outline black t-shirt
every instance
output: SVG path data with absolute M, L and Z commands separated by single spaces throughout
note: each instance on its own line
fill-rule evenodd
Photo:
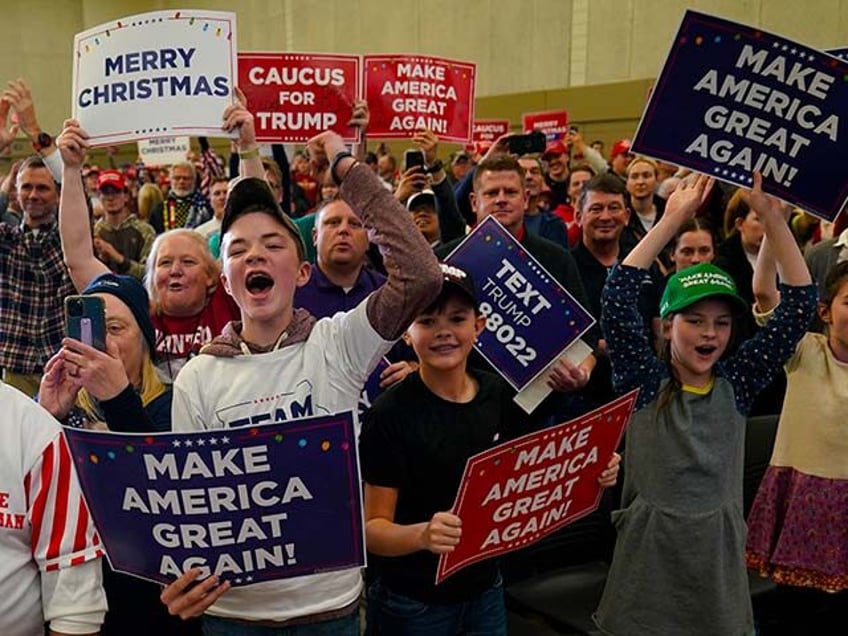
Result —
M 525 431 L 525 415 L 512 400 L 515 391 L 499 377 L 479 371 L 470 371 L 479 383 L 479 391 L 470 403 L 454 403 L 441 399 L 428 389 L 417 373 L 410 374 L 404 381 L 387 391 L 378 398 L 364 420 L 359 445 L 363 480 L 372 485 L 398 489 L 394 522 L 407 525 L 429 521 L 436 512 L 450 510 L 454 504 L 467 458 Z M 437 586 L 434 582 L 439 556 L 428 551 L 420 551 L 404 556 L 378 559 L 381 583 L 395 592 L 429 603 L 450 603 L 468 600 L 493 585 L 498 574 L 495 561 L 487 560 L 461 570 Z

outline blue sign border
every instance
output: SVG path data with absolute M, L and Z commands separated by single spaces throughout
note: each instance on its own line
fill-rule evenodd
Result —
M 218 575 L 235 586 L 356 567 L 365 566 L 364 531 L 360 478 L 353 414 L 349 412 L 283 423 L 210 430 L 194 433 L 130 434 L 64 429 L 87 502 L 111 564 L 116 571 L 167 584 L 177 576 L 161 572 L 163 560 L 169 558 L 181 569 L 187 559 L 202 558 L 213 572 L 222 554 L 243 558 L 243 551 L 253 550 L 242 573 L 233 570 Z M 200 453 L 207 465 L 212 465 L 211 452 L 252 447 L 267 448 L 266 469 L 257 475 L 195 476 L 174 481 L 163 472 L 153 482 L 146 471 L 144 455 L 152 456 L 161 461 L 170 454 L 185 466 L 188 452 Z M 235 500 L 241 502 L 249 496 L 254 507 L 198 513 L 188 513 L 185 495 L 173 498 L 184 506 L 180 514 L 122 509 L 130 487 L 137 493 L 191 489 L 196 493 L 210 489 L 243 489 Z M 208 524 L 260 524 L 259 519 L 271 527 L 282 528 L 277 536 L 267 536 L 214 547 L 165 547 L 153 537 L 153 527 L 165 523 L 182 530 L 184 525 L 212 526 Z M 292 487 L 292 478 L 300 479 L 312 496 L 310 500 L 294 497 L 288 502 L 279 493 Z M 283 556 L 284 564 L 259 568 L 258 550 Z M 263 500 L 280 499 L 276 504 L 257 505 L 252 490 L 260 481 Z M 197 494 L 197 502 L 213 500 L 213 496 Z M 263 520 L 269 515 L 279 517 L 271 524 Z
M 801 149 L 793 161 L 797 170 L 788 186 L 764 175 L 764 190 L 821 218 L 832 221 L 848 201 L 848 110 L 848 81 L 848 63 L 839 58 L 763 30 L 688 10 L 675 37 L 668 57 L 644 111 L 632 144 L 632 151 L 695 170 L 743 187 L 750 187 L 752 183 L 751 171 L 729 169 L 716 161 L 683 151 L 698 135 L 698 131 L 709 132 L 718 139 L 744 143 L 758 152 L 766 146 L 705 126 L 702 117 L 706 105 L 727 104 L 735 110 L 754 116 L 763 115 L 762 111 L 746 105 L 693 91 L 694 84 L 709 70 L 726 71 L 731 69 L 743 46 L 747 44 L 801 60 L 805 65 L 835 78 L 824 103 L 829 111 L 841 116 L 836 142 L 813 135 L 809 145 Z M 808 100 L 813 99 L 795 87 L 780 84 L 791 97 Z M 798 134 L 808 132 L 781 118 L 782 126 Z M 756 80 L 770 86 L 777 81 L 756 75 Z M 741 78 L 743 70 L 733 68 Z
M 473 278 L 481 308 L 490 300 L 485 286 L 505 257 L 518 274 L 545 297 L 552 300 L 552 308 L 533 316 L 531 324 L 522 326 L 519 321 L 507 322 L 509 316 L 504 312 L 499 312 L 505 324 L 510 324 L 516 337 L 524 344 L 524 349 L 532 348 L 536 356 L 525 366 L 517 362 L 516 355 L 506 349 L 509 345 L 515 352 L 517 341 L 502 342 L 491 329 L 485 328 L 475 344 L 478 351 L 517 391 L 531 383 L 551 362 L 595 324 L 595 319 L 569 293 L 492 215 L 480 222 L 444 261 L 470 272 Z

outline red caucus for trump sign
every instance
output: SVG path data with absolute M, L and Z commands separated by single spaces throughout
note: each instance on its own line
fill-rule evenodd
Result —
M 443 141 L 466 143 L 471 139 L 471 126 L 474 108 L 476 64 L 431 57 L 396 55 L 365 56 L 363 60 L 365 95 L 370 110 L 369 136 L 385 138 L 409 138 L 420 129 L 430 129 Z
M 300 143 L 328 129 L 336 132 L 347 142 L 358 142 L 360 130 L 347 126 L 352 114 L 354 102 L 360 91 L 360 77 L 359 56 L 289 53 L 248 53 L 238 54 L 238 73 L 239 85 L 247 97 L 249 110 L 254 113 L 257 138 L 258 142 L 283 143 Z
M 472 135 L 472 143 L 494 143 L 499 137 L 510 132 L 510 124 L 509 120 L 475 120 L 473 124 Z
M 462 521 L 462 536 L 454 551 L 440 555 L 436 583 L 440 582 L 463 567 L 525 547 L 595 510 L 600 503 L 601 491 L 598 479 L 618 445 L 632 413 L 638 393 L 638 388 L 606 405 L 571 421 L 521 437 L 469 458 L 453 511 Z

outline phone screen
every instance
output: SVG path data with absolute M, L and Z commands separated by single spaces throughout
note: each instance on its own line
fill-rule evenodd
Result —
M 418 150 L 407 150 L 404 155 L 405 159 L 405 171 L 413 167 L 418 166 L 424 167 L 424 156 L 422 151 Z
M 105 338 L 106 331 L 105 318 L 105 304 L 102 298 L 94 296 L 70 296 L 65 300 L 66 324 L 66 333 L 68 337 L 73 338 L 102 351 L 106 351 Z

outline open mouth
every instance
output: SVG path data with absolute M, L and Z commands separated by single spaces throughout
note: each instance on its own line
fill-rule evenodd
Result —
M 699 355 L 708 356 L 712 355 L 717 349 L 717 347 L 713 345 L 701 345 L 695 347 L 695 350 Z
M 264 292 L 271 288 L 274 284 L 273 278 L 262 272 L 254 272 L 256 273 L 249 274 L 246 280 L 246 287 L 249 293 L 255 294 Z

